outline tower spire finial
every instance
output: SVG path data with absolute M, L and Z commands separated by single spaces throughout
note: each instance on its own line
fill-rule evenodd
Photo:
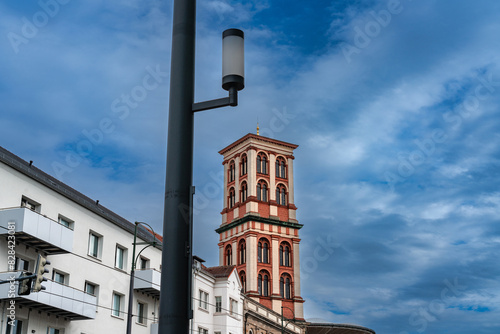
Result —
M 257 120 L 257 130 L 256 128 L 257 131 L 256 132 L 258 136 L 260 135 L 259 132 L 259 124 Z

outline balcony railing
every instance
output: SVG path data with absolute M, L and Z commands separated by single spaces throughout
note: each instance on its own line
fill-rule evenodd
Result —
M 97 308 L 97 298 L 80 290 L 51 281 L 47 281 L 42 284 L 47 288 L 39 292 L 32 292 L 30 295 L 22 296 L 17 295 L 18 287 L 18 282 L 15 282 L 15 287 L 11 288 L 9 283 L 4 284 L 0 284 L 0 300 L 15 300 L 15 305 L 30 308 L 34 310 L 42 310 L 45 312 L 71 320 L 76 320 L 95 319 Z M 13 276 L 18 277 L 21 272 L 5 272 L 0 274 L 0 280 L 7 280 Z
M 140 270 L 135 271 L 134 284 L 134 289 L 147 293 L 151 295 L 159 298 L 160 292 L 161 274 L 162 273 L 154 269 L 146 269 Z
M 9 229 L 14 229 L 16 242 L 20 242 L 49 254 L 58 254 L 71 252 L 73 245 L 73 230 L 49 218 L 27 208 L 13 208 L 0 210 L 0 235 L 4 235 L 9 233 Z

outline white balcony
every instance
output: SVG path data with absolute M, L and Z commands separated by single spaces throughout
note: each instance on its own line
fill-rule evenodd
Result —
M 140 270 L 135 271 L 134 282 L 134 290 L 138 290 L 159 298 L 160 292 L 161 274 L 162 273 L 154 269 L 146 269 Z
M 0 209 L 0 235 L 8 234 L 10 228 L 15 227 L 15 232 L 16 242 L 20 242 L 49 254 L 58 254 L 71 252 L 73 245 L 73 230 L 61 224 L 27 208 Z
M 16 307 L 21 306 L 45 312 L 71 320 L 95 319 L 97 308 L 97 298 L 94 296 L 74 288 L 51 281 L 47 281 L 42 284 L 46 289 L 39 292 L 33 292 L 29 295 L 20 297 L 17 293 L 18 289 L 18 282 L 15 282 L 15 287 L 12 287 L 10 293 L 14 293 L 13 297 L 9 295 L 10 283 L 0 284 L 0 299 L 14 299 Z M 20 272 L 5 272 L 0 274 L 0 280 L 7 280 L 13 275 L 18 278 Z

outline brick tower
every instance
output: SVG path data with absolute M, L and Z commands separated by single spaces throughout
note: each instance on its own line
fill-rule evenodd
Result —
M 216 231 L 220 234 L 219 251 L 219 265 L 235 265 L 246 294 L 253 299 L 277 312 L 281 312 L 282 305 L 285 317 L 303 320 L 303 300 L 300 295 L 299 230 L 302 226 L 296 219 L 296 207 L 294 203 L 293 164 L 293 151 L 299 146 L 257 135 L 248 134 L 218 152 L 223 155 L 224 177 L 224 207 L 222 211 L 222 224 Z

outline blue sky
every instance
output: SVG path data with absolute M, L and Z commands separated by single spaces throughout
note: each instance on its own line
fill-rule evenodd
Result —
M 410 1 L 312 1 L 308 2 L 199 0 L 197 30 L 196 101 L 224 97 L 221 82 L 221 31 L 234 27 L 246 31 L 246 88 L 241 92 L 238 107 L 201 112 L 195 116 L 194 182 L 197 189 L 195 213 L 195 252 L 212 265 L 218 265 L 217 235 L 222 201 L 220 149 L 254 130 L 258 121 L 263 135 L 297 144 L 295 166 L 296 202 L 301 229 L 302 292 L 306 317 L 367 326 L 381 333 L 499 333 L 500 175 L 499 122 L 500 90 L 500 3 L 492 1 Z M 0 3 L 0 100 L 0 145 L 129 219 L 149 222 L 161 232 L 165 168 L 172 10 L 172 2 L 149 0 L 104 1 L 100 0 L 23 2 L 8 0 Z M 149 89 L 143 89 L 146 76 Z

